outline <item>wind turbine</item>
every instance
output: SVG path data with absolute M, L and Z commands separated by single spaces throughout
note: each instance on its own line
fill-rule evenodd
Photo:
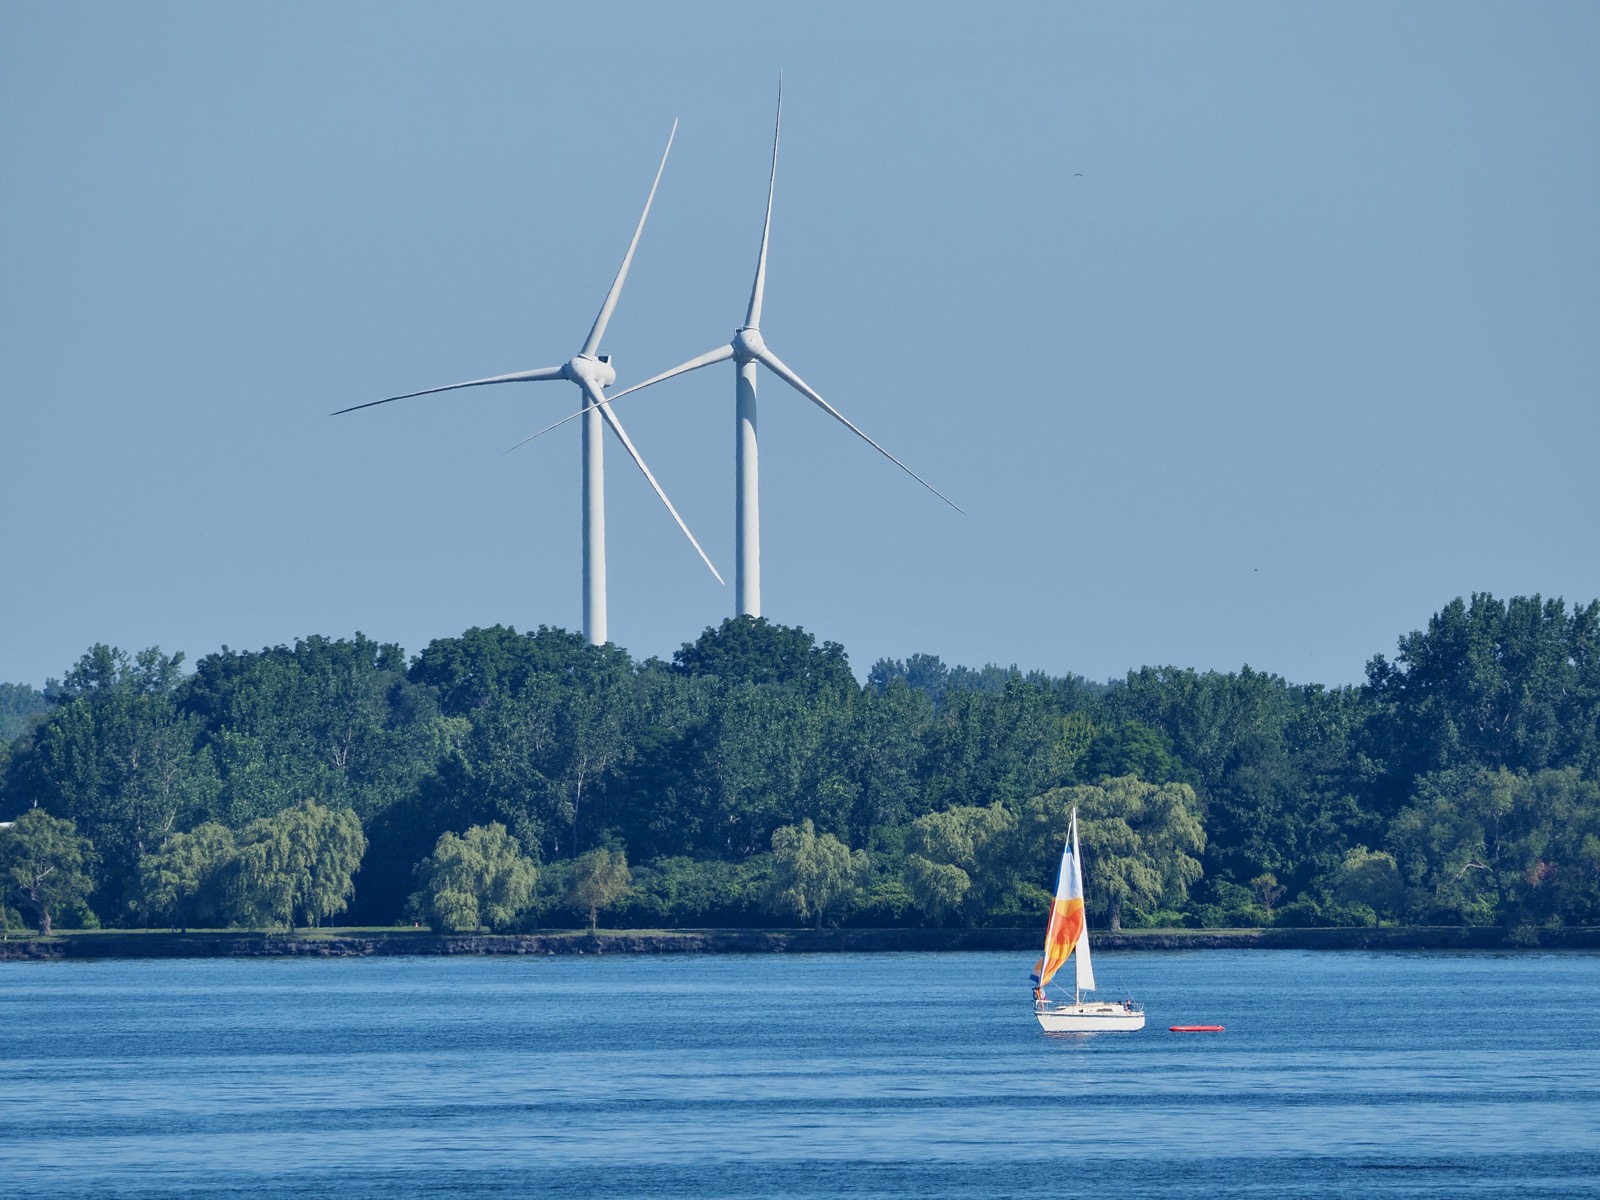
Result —
M 849 420 L 788 367 L 766 345 L 759 328 L 763 302 L 781 117 L 781 82 L 780 78 L 767 206 L 755 278 L 743 326 L 736 330 L 732 341 L 607 398 L 606 408 L 622 397 L 687 372 L 732 359 L 736 367 L 736 615 L 761 616 L 757 409 L 757 364 L 761 364 L 960 513 L 964 511 Z M 526 439 L 522 445 L 582 414 L 574 413 Z
M 616 374 L 609 355 L 599 353 L 602 337 L 615 309 L 658 186 L 678 126 L 675 119 L 663 156 L 629 247 L 589 333 L 578 353 L 561 366 L 535 369 L 425 389 L 338 410 L 337 415 L 408 398 L 471 387 L 508 383 L 566 380 L 578 386 L 584 398 L 582 431 L 583 625 L 587 642 L 599 646 L 607 641 L 603 439 L 602 422 L 609 425 L 670 514 L 720 584 L 724 581 L 637 451 L 612 409 L 605 402 L 604 389 L 615 382 Z

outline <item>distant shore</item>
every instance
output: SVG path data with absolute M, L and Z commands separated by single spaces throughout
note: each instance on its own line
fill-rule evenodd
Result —
M 0 961 L 236 957 L 334 957 L 415 955 L 702 954 L 933 951 L 1032 951 L 1042 940 L 1038 929 L 888 929 L 764 930 L 730 929 L 610 931 L 554 931 L 526 934 L 438 934 L 426 929 L 330 929 L 299 931 L 293 934 L 234 931 L 69 931 L 49 937 L 13 936 L 0 943 Z M 1600 950 L 1600 928 L 1551 928 L 1519 931 L 1514 937 L 1499 927 L 1158 929 L 1093 933 L 1096 951 L 1247 949 L 1376 950 Z

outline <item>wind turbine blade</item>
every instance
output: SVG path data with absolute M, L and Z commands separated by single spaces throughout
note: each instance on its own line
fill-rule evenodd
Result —
M 463 382 L 399 395 L 338 410 L 332 416 L 368 408 L 398 400 L 470 387 L 505 383 L 564 379 L 563 367 L 551 367 Z
M 726 583 L 677 511 L 643 460 L 613 412 L 607 400 L 593 385 L 585 383 L 582 388 L 591 403 L 599 408 L 602 417 L 616 434 L 631 457 L 691 544 L 719 583 Z
M 642 382 L 611 395 L 608 399 L 613 402 L 629 394 L 654 385 L 667 379 L 719 362 L 728 360 L 734 356 L 734 350 L 731 344 L 726 344 L 714 350 L 699 356 Z
M 769 350 L 762 350 L 760 361 L 787 383 L 828 413 L 934 494 L 957 511 L 964 514 L 964 510 L 871 438 L 828 403 Z
M 584 410 L 580 409 L 545 427 L 502 452 L 503 456 L 538 438 L 583 415 Z
M 769 180 L 769 193 L 756 274 L 745 322 L 746 327 L 759 328 L 764 295 L 764 285 L 768 252 L 769 235 L 775 185 L 775 177 L 781 119 L 782 79 L 780 72 L 771 169 Z
M 621 265 L 581 351 L 582 355 L 594 355 L 598 350 L 603 334 L 616 306 L 655 194 L 673 141 L 678 123 L 675 118 L 661 162 L 653 182 L 637 227 Z

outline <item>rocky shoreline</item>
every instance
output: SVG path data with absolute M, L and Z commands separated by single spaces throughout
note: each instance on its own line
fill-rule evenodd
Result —
M 1041 941 L 1038 929 L 669 930 L 588 932 L 566 931 L 526 934 L 444 934 L 412 929 L 346 931 L 335 929 L 296 933 L 226 932 L 71 931 L 48 938 L 30 936 L 0 941 L 0 961 L 129 958 L 290 957 L 400 956 L 404 955 L 705 954 L 932 951 L 1032 951 Z M 1094 933 L 1095 950 L 1197 951 L 1214 949 L 1435 950 L 1600 949 L 1600 928 L 1525 929 L 1511 935 L 1499 927 L 1434 927 L 1205 930 L 1136 930 Z

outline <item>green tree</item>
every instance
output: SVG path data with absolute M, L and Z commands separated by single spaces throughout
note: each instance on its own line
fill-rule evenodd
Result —
M 588 804 L 604 791 L 615 769 L 626 759 L 633 713 L 633 681 L 626 660 L 608 656 L 592 662 L 594 669 L 580 678 L 580 686 L 567 689 L 557 713 L 557 744 L 565 749 L 555 783 L 567 829 L 567 844 L 575 849 L 580 840 L 579 824 Z
M 1600 756 L 1600 600 L 1568 612 L 1562 599 L 1543 601 L 1538 595 L 1501 601 L 1479 592 L 1466 604 L 1459 597 L 1433 616 L 1427 627 L 1402 637 L 1393 664 L 1380 655 L 1369 662 L 1367 692 L 1374 706 L 1373 750 L 1387 765 L 1383 791 L 1391 807 L 1414 791 L 1413 782 L 1425 774 L 1456 769 L 1497 768 L 1528 772 L 1572 766 L 1594 773 Z
M 620 769 L 618 783 L 607 791 L 601 826 L 615 832 L 639 860 L 692 859 L 704 854 L 715 833 L 706 823 L 706 798 L 694 770 L 702 751 L 705 723 L 692 719 L 644 724 L 633 741 L 629 761 Z M 686 681 L 673 680 L 687 688 Z
M 51 817 L 43 809 L 29 809 L 0 832 L 0 879 L 4 880 L 8 899 L 22 910 L 32 914 L 41 933 L 51 935 L 53 916 L 83 905 L 93 885 L 88 870 L 93 858 L 93 848 L 88 839 L 78 836 L 74 821 Z
M 1275 875 L 1270 872 L 1266 872 L 1251 879 L 1250 886 L 1265 913 L 1267 921 L 1271 922 L 1274 905 L 1284 896 L 1285 890 Z
M 182 710 L 202 722 L 221 777 L 221 793 L 212 811 L 236 829 L 255 818 L 272 816 L 308 795 L 320 796 L 336 807 L 351 807 L 366 821 L 409 794 L 447 746 L 431 688 L 414 685 L 406 678 L 405 652 L 396 644 L 380 644 L 358 633 L 351 639 L 307 638 L 254 653 L 224 650 L 202 658 L 179 694 Z
M 1384 915 L 1394 917 L 1404 903 L 1405 890 L 1398 863 L 1393 855 L 1383 851 L 1375 852 L 1364 846 L 1355 846 L 1347 852 L 1336 880 L 1335 895 L 1345 903 L 1362 905 L 1371 910 L 1375 927 Z
M 956 687 L 946 689 L 937 717 L 929 729 L 923 762 L 925 803 L 934 809 L 1016 802 L 1066 782 L 1081 747 L 1063 728 L 1060 698 L 1050 686 L 1038 680 L 1010 677 L 1000 692 L 979 691 Z
M 771 837 L 772 875 L 764 900 L 767 911 L 812 922 L 819 930 L 827 913 L 852 897 L 858 880 L 867 873 L 867 855 L 862 851 L 853 851 L 830 833 L 817 834 L 812 821 L 807 819 L 798 824 L 780 827 Z
M 736 863 L 676 856 L 660 858 L 634 869 L 628 900 L 628 916 L 640 923 L 655 926 L 682 924 L 744 925 L 758 922 L 763 891 L 759 858 Z
M 901 826 L 920 813 L 922 789 L 921 764 L 926 736 L 934 716 L 933 704 L 924 692 L 911 688 L 899 677 L 890 680 L 880 689 L 867 689 L 848 715 L 849 723 L 844 743 L 833 742 L 843 753 L 842 768 L 848 771 L 856 798 L 850 841 L 870 844 L 872 836 L 886 827 Z
M 35 732 L 31 745 L 12 763 L 11 789 L 70 820 L 95 844 L 102 869 L 95 900 L 104 918 L 122 917 L 137 897 L 141 856 L 160 847 L 172 832 L 202 819 L 217 793 L 218 781 L 210 753 L 201 745 L 202 723 L 181 711 L 174 700 L 183 655 L 168 656 L 155 647 L 133 655 L 99 644 L 83 656 L 56 693 L 58 706 Z
M 591 647 L 579 633 L 543 626 L 533 633 L 520 634 L 513 628 L 498 625 L 488 628 L 473 628 L 454 638 L 436 639 L 416 658 L 407 675 L 412 682 L 429 688 L 437 695 L 440 708 L 449 717 L 469 717 L 488 705 L 495 696 L 521 694 L 535 679 L 561 679 L 586 674 L 598 658 L 628 663 L 626 653 L 616 646 Z
M 950 670 L 937 655 L 914 654 L 905 661 L 883 658 L 878 660 L 868 672 L 867 689 L 877 694 L 885 694 L 894 683 L 898 682 L 913 691 L 921 693 L 935 709 L 939 706 L 949 681 Z
M 512 924 L 531 905 L 538 869 L 522 852 L 519 844 L 498 821 L 484 826 L 473 826 L 460 836 L 448 831 L 439 837 L 432 855 L 417 866 L 417 875 L 421 886 L 412 899 L 413 910 L 424 916 L 435 930 L 472 930 L 484 925 L 500 930 Z
M 1019 858 L 1030 865 L 1035 877 L 1053 879 L 1052 871 L 1070 827 L 1070 813 L 1075 806 L 1080 814 L 1080 842 L 1084 853 L 1086 902 L 1092 910 L 1105 913 L 1111 931 L 1120 931 L 1126 908 L 1136 908 L 1141 916 L 1152 916 L 1160 907 L 1181 904 L 1204 870 L 1199 859 L 1206 837 L 1193 788 L 1183 783 L 1152 784 L 1131 776 L 1108 779 L 1098 786 L 1081 785 L 1049 791 L 1027 802 L 1018 825 Z
M 626 764 L 632 749 L 636 712 L 631 662 L 623 651 L 610 645 L 574 651 L 562 672 L 528 671 L 517 675 L 516 686 L 492 690 L 472 716 L 472 731 L 462 750 L 467 768 L 464 779 L 476 795 L 465 808 L 502 820 L 526 848 L 540 847 L 547 859 L 574 852 L 585 839 L 582 823 L 591 807 L 602 807 L 606 792 Z
M 995 804 L 986 807 L 962 806 L 923 815 L 913 822 L 907 842 L 906 879 L 918 908 L 938 924 L 954 914 L 969 922 L 976 920 L 1008 882 L 1000 878 L 1000 857 L 997 853 L 1015 820 L 1003 806 Z
M 610 907 L 628 894 L 632 877 L 624 851 L 600 847 L 579 856 L 574 863 L 567 901 L 575 908 L 588 913 L 590 932 L 595 931 L 599 911 Z
M 688 676 L 714 676 L 723 683 L 790 687 L 807 693 L 816 691 L 853 692 L 858 690 L 843 647 L 830 641 L 817 646 L 814 636 L 799 628 L 773 624 L 760 617 L 740 616 L 726 619 L 718 629 L 707 628 L 694 643 L 685 643 L 674 656 L 673 670 Z
M 679 838 L 670 844 L 652 829 L 645 844 L 701 856 L 741 859 L 764 852 L 776 827 L 809 817 L 827 827 L 848 829 L 859 793 L 851 754 L 852 699 L 826 692 L 814 695 L 744 683 L 724 687 L 718 684 L 706 715 L 666 738 L 655 732 L 641 748 L 646 754 L 627 774 L 635 805 L 647 808 L 653 822 L 670 816 Z
M 1242 744 L 1252 737 L 1275 740 L 1288 718 L 1293 702 L 1292 689 L 1280 678 L 1244 667 L 1238 673 L 1200 672 L 1168 666 L 1130 671 L 1123 686 L 1112 692 L 1109 705 L 1117 715 L 1136 720 L 1165 733 L 1180 760 L 1196 774 L 1198 785 L 1211 795 L 1224 790 L 1228 771 Z
M 1097 782 L 1103 779 L 1132 775 L 1156 783 L 1183 781 L 1188 773 L 1182 762 L 1177 758 L 1165 733 L 1135 720 L 1123 720 L 1093 728 L 1076 775 L 1085 782 Z
M 472 722 L 468 717 L 440 718 L 446 748 L 431 771 L 425 774 L 414 789 L 363 824 L 368 846 L 354 883 L 355 894 L 343 920 L 353 925 L 385 925 L 418 915 L 410 910 L 409 901 L 417 886 L 416 865 L 433 852 L 440 834 L 490 822 L 493 815 L 485 811 L 464 749 L 472 734 Z
M 972 888 L 972 877 L 966 870 L 952 863 L 940 862 L 912 853 L 906 860 L 905 879 L 915 905 L 932 923 L 942 924 L 951 916 L 968 910 L 967 897 Z
M 1192 783 L 1205 811 L 1207 839 L 1203 862 L 1211 893 L 1223 884 L 1240 886 L 1260 874 L 1274 874 L 1289 895 L 1324 889 L 1350 843 L 1382 837 L 1382 820 L 1369 806 L 1374 765 L 1362 752 L 1371 699 L 1356 689 L 1290 685 L 1276 676 L 1244 668 L 1235 673 L 1198 672 L 1168 667 L 1135 670 L 1105 698 L 1108 715 L 1137 721 L 1163 732 L 1184 769 L 1181 780 Z M 1128 763 L 1147 780 L 1155 765 Z
M 1600 878 L 1600 788 L 1573 768 L 1528 774 L 1504 770 L 1462 770 L 1431 773 L 1419 779 L 1418 796 L 1391 822 L 1389 838 L 1403 876 L 1418 897 L 1417 915 L 1424 920 L 1515 926 L 1583 917 L 1593 912 L 1593 886 Z
M 157 919 L 186 930 L 192 926 L 214 926 L 228 923 L 234 872 L 237 867 L 237 851 L 231 829 L 217 822 L 205 822 L 188 833 L 174 833 L 158 851 L 145 855 L 141 862 L 141 906 L 147 920 Z
M 1546 794 L 1543 802 L 1551 813 L 1552 835 L 1543 857 L 1535 862 L 1529 873 L 1537 878 L 1542 912 L 1569 925 L 1600 926 L 1600 780 L 1585 778 L 1574 768 L 1536 773 L 1530 780 L 1531 788 Z
M 239 912 L 244 924 L 255 926 L 280 924 L 292 931 L 299 922 L 315 926 L 344 909 L 353 893 L 353 878 L 367 845 L 358 818 L 352 810 L 332 810 L 309 799 L 270 818 L 261 818 L 251 823 L 241 834 L 239 852 Z
M 0 683 L 0 743 L 9 742 L 18 737 L 28 728 L 30 721 L 48 712 L 51 706 L 48 697 L 27 684 Z

